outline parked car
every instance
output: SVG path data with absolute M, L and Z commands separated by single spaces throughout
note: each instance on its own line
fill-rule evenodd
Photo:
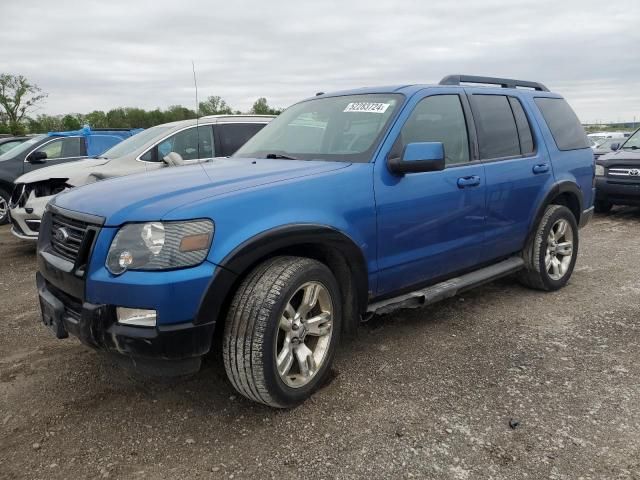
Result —
M 206 159 L 231 155 L 271 120 L 273 116 L 239 115 L 218 115 L 204 117 L 198 120 L 178 121 L 149 128 L 144 132 L 119 144 L 95 158 L 63 165 L 58 165 L 28 173 L 17 179 L 10 204 L 10 211 L 12 222 L 12 233 L 20 239 L 36 241 L 45 205 L 56 194 L 67 189 L 106 179 L 137 173 L 151 171 L 167 166 L 183 165 Z
M 138 133 L 142 129 L 96 129 L 84 128 L 78 131 L 60 132 L 55 132 L 31 137 L 0 156 L 0 225 L 7 223 L 9 219 L 9 200 L 14 187 L 15 180 L 25 173 L 56 164 L 69 162 L 90 156 L 98 155 L 124 139 Z
M 613 151 L 611 147 L 614 144 L 619 146 L 624 139 L 614 138 L 605 139 L 600 142 L 594 149 L 593 147 L 594 157 L 597 159 L 602 156 Z
M 202 356 L 214 346 L 214 332 L 218 332 L 226 371 L 233 386 L 245 397 L 275 407 L 288 407 L 303 401 L 325 380 L 342 333 L 353 333 L 361 319 L 398 308 L 422 306 L 507 274 L 518 274 L 525 285 L 548 292 L 565 286 L 573 272 L 579 245 L 579 229 L 592 215 L 594 164 L 584 130 L 566 101 L 539 83 L 460 75 L 447 77 L 438 84 L 360 89 L 316 96 L 288 108 L 229 158 L 205 164 L 129 176 L 69 190 L 54 197 L 47 207 L 39 237 L 37 282 L 44 321 L 59 339 L 75 334 L 85 343 L 151 374 L 174 375 L 198 370 Z
M 0 155 L 4 154 L 18 145 L 29 139 L 30 138 L 25 136 L 19 137 L 14 137 L 8 136 L 10 137 L 0 138 Z
M 600 156 L 596 161 L 596 188 L 595 211 L 599 213 L 608 213 L 614 205 L 635 205 L 640 206 L 640 128 L 622 143 L 613 142 L 610 146 L 612 152 Z

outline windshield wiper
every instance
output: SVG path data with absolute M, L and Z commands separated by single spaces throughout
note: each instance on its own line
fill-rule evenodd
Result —
M 639 148 L 640 148 L 640 147 L 636 146 L 637 145 L 634 145 L 630 146 L 623 146 L 622 149 L 630 149 L 635 150 Z
M 265 157 L 267 159 L 279 159 L 294 160 L 298 160 L 298 159 L 294 157 L 281 154 L 272 153 L 268 153 Z

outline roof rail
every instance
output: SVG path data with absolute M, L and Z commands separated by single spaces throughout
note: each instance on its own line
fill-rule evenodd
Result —
M 448 75 L 439 82 L 440 85 L 459 85 L 463 83 L 492 84 L 499 85 L 503 88 L 511 88 L 524 87 L 534 89 L 538 91 L 549 91 L 547 87 L 541 83 L 537 82 L 492 77 L 488 77 L 468 75 Z

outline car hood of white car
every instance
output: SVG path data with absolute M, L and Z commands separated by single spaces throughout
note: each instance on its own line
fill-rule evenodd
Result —
M 71 186 L 76 187 L 102 180 L 131 174 L 144 172 L 148 170 L 155 170 L 160 167 L 155 164 L 147 164 L 146 162 L 130 161 L 126 158 L 120 159 L 88 159 L 54 165 L 36 170 L 23 175 L 16 180 L 16 183 L 20 183 L 29 184 L 44 181 L 51 179 L 67 179 L 66 183 Z

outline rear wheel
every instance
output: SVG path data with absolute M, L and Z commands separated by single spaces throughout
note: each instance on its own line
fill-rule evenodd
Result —
M 293 406 L 305 400 L 321 385 L 327 374 L 333 359 L 339 338 L 341 322 L 341 304 L 340 291 L 332 272 L 323 264 L 312 259 L 297 257 L 277 257 L 258 266 L 246 279 L 235 294 L 226 321 L 223 342 L 223 355 L 226 372 L 235 389 L 249 399 L 274 407 L 284 408 Z
M 596 213 L 606 213 L 610 212 L 613 206 L 613 204 L 607 201 L 603 200 L 596 200 L 594 203 L 594 209 Z
M 526 285 L 533 288 L 550 291 L 559 289 L 566 285 L 573 271 L 577 256 L 579 242 L 577 222 L 573 214 L 567 207 L 559 205 L 549 205 L 539 223 L 534 237 L 526 249 L 523 255 L 527 262 L 526 269 L 521 275 L 521 281 Z
M 10 195 L 6 192 L 0 188 L 0 225 L 8 224 L 9 220 L 9 203 Z

